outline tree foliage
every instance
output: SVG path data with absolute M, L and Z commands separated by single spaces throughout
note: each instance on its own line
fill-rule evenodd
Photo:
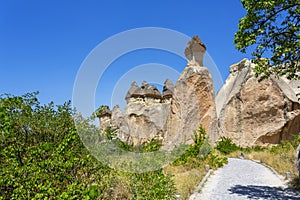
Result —
M 217 155 L 211 145 L 209 139 L 208 141 L 207 134 L 205 128 L 201 125 L 200 125 L 198 130 L 194 131 L 194 134 L 193 138 L 194 144 L 188 146 L 184 153 L 177 159 L 175 160 L 173 164 L 176 165 L 189 165 L 195 167 L 196 167 L 205 163 L 210 165 L 210 167 L 215 169 L 223 166 L 223 165 L 228 163 L 228 159 L 225 157 Z M 178 147 L 181 148 L 181 146 Z
M 241 150 L 241 147 L 237 146 L 235 143 L 234 144 L 230 138 L 223 137 L 219 138 L 222 140 L 218 141 L 216 148 L 219 151 L 225 154 L 228 154 L 236 151 Z
M 254 63 L 256 64 L 255 72 L 257 77 L 259 77 L 261 81 L 273 74 L 280 76 L 286 75 L 288 79 L 300 79 L 300 65 L 299 61 L 300 55 L 300 40 L 299 42 L 300 34 L 300 0 L 241 0 L 243 7 L 246 9 L 247 13 L 240 21 L 238 26 L 239 30 L 235 34 L 235 38 L 234 42 L 238 50 L 245 53 L 248 48 L 253 48 L 252 54 Z
M 46 105 L 41 105 L 36 97 L 37 93 L 32 93 L 21 96 L 1 95 L 0 97 L 0 199 L 146 199 L 172 199 L 174 196 L 175 189 L 169 175 L 165 175 L 161 169 L 156 171 L 145 173 L 127 173 L 112 169 L 102 164 L 92 157 L 83 145 L 77 133 L 73 119 L 74 114 L 70 106 L 70 101 L 62 105 L 55 106 L 53 102 Z

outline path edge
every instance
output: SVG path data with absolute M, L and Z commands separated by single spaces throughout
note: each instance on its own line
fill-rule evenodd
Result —
M 249 160 L 258 164 L 260 164 L 267 168 L 282 181 L 283 181 L 286 186 L 287 186 L 287 180 L 273 168 L 270 166 L 258 160 L 249 159 Z
M 210 169 L 202 179 L 201 181 L 194 192 L 193 193 L 189 198 L 189 200 L 195 200 L 195 199 L 199 193 L 199 192 L 203 187 L 205 183 L 210 176 L 214 170 Z

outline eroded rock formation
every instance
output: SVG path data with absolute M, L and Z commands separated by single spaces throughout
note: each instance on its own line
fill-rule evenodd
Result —
M 280 78 L 285 81 L 296 94 L 299 94 L 298 97 L 299 98 L 300 98 L 300 80 L 291 80 L 287 79 L 284 75 L 283 77 Z M 300 77 L 300 73 L 296 73 L 299 75 Z
M 218 139 L 217 132 L 217 118 L 215 106 L 214 95 L 214 89 L 211 76 L 207 68 L 200 66 L 189 66 L 185 68 L 176 84 L 174 91 L 173 100 L 172 98 L 170 113 L 168 121 L 168 126 L 166 138 L 166 143 L 171 142 L 169 145 L 182 143 L 184 142 L 191 143 L 193 142 L 192 137 L 194 130 L 198 129 L 201 123 L 207 131 L 210 138 L 214 143 Z
M 108 106 L 103 106 L 97 116 L 100 120 L 100 127 L 103 129 L 107 128 L 106 127 L 111 125 L 111 116 L 112 114 Z
M 164 135 L 166 131 L 166 125 L 169 112 L 170 103 L 172 99 L 173 93 L 173 83 L 169 80 L 165 80 L 163 94 L 161 94 L 155 86 L 151 86 L 145 80 L 142 84 L 140 88 L 137 83 L 133 82 L 130 88 L 127 93 L 126 98 L 127 104 L 124 110 L 123 114 L 119 106 L 115 106 L 112 111 L 111 122 L 110 122 L 112 127 L 117 129 L 117 134 L 120 139 L 134 145 L 142 144 L 150 140 L 155 137 L 163 139 Z
M 167 79 L 164 84 L 162 97 L 164 102 L 166 103 L 170 103 L 172 99 L 174 91 L 174 86 L 172 82 L 173 81 L 171 81 L 168 79 Z
M 203 67 L 203 57 L 206 50 L 205 46 L 198 36 L 194 36 L 187 45 L 185 52 L 188 62 L 187 66 L 179 77 L 175 87 L 169 79 L 165 81 L 162 94 L 158 91 L 156 87 L 150 85 L 144 81 L 140 88 L 136 82 L 133 82 L 125 98 L 127 103 L 123 114 L 118 106 L 113 109 L 110 124 L 118 130 L 118 136 L 124 141 L 134 144 L 141 144 L 150 140 L 154 137 L 158 137 L 162 139 L 164 143 L 173 146 L 180 143 L 192 143 L 192 136 L 194 131 L 198 129 L 201 123 L 206 128 L 212 141 L 217 141 L 217 121 L 214 97 L 214 90 L 211 76 L 207 68 Z
M 119 106 L 115 106 L 111 113 L 108 108 L 103 109 L 99 115 L 101 127 L 110 125 L 117 130 L 117 134 L 120 139 L 134 145 L 142 144 L 156 137 L 163 139 L 164 149 L 169 149 L 181 143 L 192 143 L 193 132 L 202 124 L 207 131 L 210 140 L 214 143 L 222 136 L 231 138 L 233 142 L 243 147 L 256 145 L 277 144 L 284 139 L 292 139 L 292 135 L 300 133 L 300 104 L 295 92 L 300 92 L 297 87 L 300 83 L 283 79 L 270 78 L 259 83 L 253 72 L 254 65 L 246 59 L 230 67 L 230 74 L 224 85 L 215 98 L 212 78 L 208 69 L 202 65 L 206 47 L 196 35 L 189 42 L 185 50 L 188 63 L 175 85 L 169 80 L 165 81 L 162 93 L 155 87 L 144 81 L 140 86 L 135 82 L 133 82 L 125 98 L 127 103 L 123 113 Z
M 253 70 L 254 66 L 249 60 L 245 59 L 240 62 L 230 67 L 230 74 L 225 84 L 216 96 L 216 101 L 219 126 L 219 135 L 231 138 L 237 144 L 243 146 L 249 146 L 269 144 L 277 144 L 283 139 L 292 139 L 292 135 L 300 133 L 300 105 L 295 93 L 286 82 L 281 79 L 272 78 L 260 82 L 255 78 Z
M 194 36 L 189 42 L 185 50 L 185 54 L 188 61 L 187 67 L 183 70 L 175 86 L 173 98 L 171 104 L 170 112 L 167 123 L 168 124 L 167 133 L 165 137 L 165 142 L 166 146 L 176 145 L 182 143 L 191 143 L 193 142 L 192 138 L 194 131 L 198 129 L 201 124 L 207 131 L 210 139 L 213 143 L 218 139 L 217 120 L 213 82 L 209 70 L 203 66 L 203 59 L 206 49 L 206 47 L 198 36 Z

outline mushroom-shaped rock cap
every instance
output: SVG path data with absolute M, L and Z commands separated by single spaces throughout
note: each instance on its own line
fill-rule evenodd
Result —
M 140 97 L 144 97 L 144 90 L 140 88 L 137 88 L 132 95 L 132 97 L 139 98 Z
M 132 82 L 131 86 L 126 95 L 125 99 L 127 100 L 132 97 L 132 96 L 136 91 L 137 90 L 139 89 L 138 84 L 136 82 Z
M 143 81 L 141 87 L 143 89 L 147 88 L 148 86 L 149 88 L 149 84 L 145 81 Z
M 174 90 L 174 86 L 171 80 L 167 79 L 164 83 L 163 92 L 163 98 L 171 98 L 173 95 Z
M 101 106 L 98 110 L 97 116 L 100 118 L 102 117 L 109 116 L 110 117 L 111 116 L 111 112 L 109 108 L 109 106 Z
M 156 86 L 151 86 L 147 85 L 149 86 L 145 87 L 144 92 L 145 97 L 150 97 L 158 99 L 161 99 L 161 95 Z
M 203 66 L 203 58 L 206 50 L 206 46 L 205 45 L 196 34 L 190 41 L 189 41 L 185 50 L 185 55 L 188 61 L 188 66 Z
M 144 90 L 142 88 L 138 87 L 137 83 L 135 82 L 133 82 L 130 89 L 129 90 L 126 96 L 126 99 L 131 97 L 136 98 L 144 97 Z M 147 84 L 145 81 L 143 83 L 144 85 Z M 142 86 L 143 88 L 143 85 Z

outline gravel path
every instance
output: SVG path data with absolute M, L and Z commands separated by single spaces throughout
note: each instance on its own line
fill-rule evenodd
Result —
M 201 191 L 201 194 L 197 193 L 191 196 L 190 199 L 201 200 L 232 200 L 255 199 L 280 200 L 278 199 L 291 200 L 300 200 L 300 192 L 287 189 L 283 181 L 276 175 L 266 167 L 253 161 L 229 158 L 229 163 L 223 167 L 214 172 L 208 179 Z

